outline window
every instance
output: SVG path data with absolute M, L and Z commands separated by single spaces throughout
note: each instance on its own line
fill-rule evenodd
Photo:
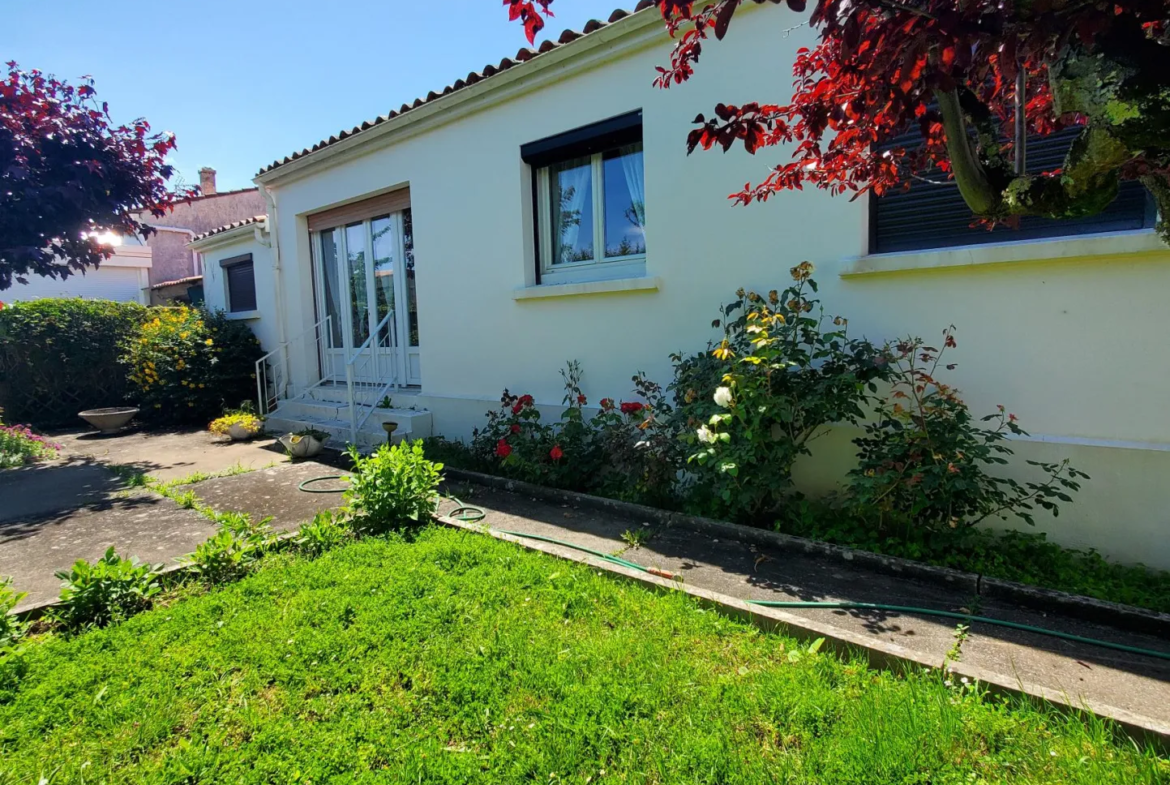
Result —
M 638 276 L 645 271 L 645 197 L 641 114 L 636 112 L 523 146 L 521 157 L 533 167 L 539 283 L 552 283 Z
M 899 191 L 871 200 L 870 253 L 905 252 L 979 244 L 1050 238 L 1139 229 L 1154 226 L 1154 209 L 1143 187 L 1136 181 L 1124 182 L 1115 201 L 1100 214 L 1077 219 L 1060 220 L 1034 217 L 1022 217 L 1018 231 L 1002 226 L 990 231 L 982 226 L 971 227 L 972 213 L 960 195 L 957 184 L 942 172 L 931 172 L 924 177 L 931 182 L 915 181 L 907 191 Z M 1029 140 L 1027 151 L 1028 170 L 1036 172 L 1053 170 L 1060 167 L 1067 151 L 1080 129 L 1069 129 L 1061 133 Z M 911 147 L 922 137 L 916 130 L 888 142 L 887 147 Z
M 236 313 L 253 311 L 257 309 L 253 262 L 251 254 L 222 261 L 221 266 L 224 271 L 227 293 L 229 312 Z

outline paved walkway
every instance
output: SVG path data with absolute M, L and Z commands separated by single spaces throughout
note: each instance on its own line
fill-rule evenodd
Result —
M 682 528 L 659 528 L 613 514 L 543 501 L 478 485 L 459 483 L 451 489 L 461 500 L 489 511 L 485 523 L 492 528 L 544 535 L 607 553 L 621 552 L 622 559 L 680 574 L 688 585 L 746 600 L 832 600 L 870 602 L 970 612 L 973 598 L 942 587 L 875 573 L 838 562 L 712 537 Z M 1170 728 L 1170 662 L 989 625 L 973 624 L 961 648 L 961 662 L 1007 677 L 1006 682 L 1038 685 L 1079 704 L 1083 699 L 1114 707 Z M 940 665 L 955 644 L 956 621 L 941 618 L 884 612 L 802 609 L 787 612 L 907 648 Z M 978 614 L 1170 653 L 1170 641 L 983 599 Z M 643 529 L 648 539 L 642 547 L 631 548 L 622 539 L 623 532 Z M 451 509 L 452 502 L 445 502 L 440 512 Z
M 112 545 L 123 556 L 170 566 L 215 532 L 215 524 L 194 510 L 182 509 L 170 500 L 141 487 L 132 489 L 107 464 L 128 465 L 161 480 L 175 480 L 197 473 L 214 474 L 244 468 L 250 472 L 210 479 L 190 486 L 202 502 L 219 511 L 244 511 L 259 519 L 271 516 L 274 528 L 287 531 L 312 518 L 318 510 L 341 504 L 341 496 L 300 493 L 296 485 L 309 477 L 337 473 L 335 469 L 311 462 L 291 464 L 283 453 L 275 451 L 270 440 L 234 443 L 219 442 L 204 431 L 163 433 L 133 433 L 112 438 L 79 433 L 54 436 L 65 448 L 57 461 L 0 472 L 0 575 L 13 577 L 16 588 L 27 593 L 18 610 L 57 599 L 62 582 L 54 574 L 70 567 L 77 559 L 96 560 Z

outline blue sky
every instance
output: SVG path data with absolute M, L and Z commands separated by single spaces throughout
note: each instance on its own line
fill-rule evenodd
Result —
M 519 23 L 510 23 L 501 0 L 354 0 L 338 2 L 295 0 L 176 0 L 161 4 L 115 0 L 7 0 L 0 35 L 0 61 L 15 60 L 24 68 L 38 68 L 71 81 L 87 73 L 95 78 L 99 99 L 107 101 L 117 122 L 146 116 L 154 128 L 175 132 L 179 145 L 172 159 L 185 181 L 197 184 L 200 166 L 216 168 L 220 190 L 250 186 L 256 170 L 272 161 L 446 85 L 527 45 Z M 589 18 L 606 19 L 615 7 L 632 8 L 637 0 L 556 0 L 545 33 L 555 38 L 566 27 L 580 29 Z

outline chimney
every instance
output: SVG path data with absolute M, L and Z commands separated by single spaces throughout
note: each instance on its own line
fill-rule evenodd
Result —
M 216 194 L 216 170 L 209 167 L 204 167 L 199 170 L 201 195 L 206 196 L 211 196 Z

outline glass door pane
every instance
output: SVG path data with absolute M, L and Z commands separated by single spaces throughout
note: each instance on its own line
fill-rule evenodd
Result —
M 406 292 L 408 319 L 409 345 L 413 347 L 419 347 L 419 338 L 415 273 L 415 260 L 413 242 L 412 210 L 408 208 L 402 212 L 403 230 L 403 241 L 407 288 Z
M 320 233 L 321 260 L 319 269 L 324 310 L 324 316 L 330 317 L 330 328 L 329 339 L 331 348 L 342 348 L 342 292 L 338 278 L 337 238 L 335 229 Z
M 347 273 L 350 290 L 350 309 L 353 344 L 355 348 L 362 345 L 369 336 L 370 327 L 369 320 L 369 294 L 367 284 L 366 255 L 366 224 L 362 223 L 345 227 L 345 239 L 347 255 Z
M 395 264 L 397 253 L 397 241 L 393 217 L 387 216 L 374 219 L 371 224 L 376 302 L 376 313 L 375 324 L 380 323 L 395 307 L 396 300 L 394 285 Z M 380 346 L 391 347 L 397 342 L 391 340 L 395 327 L 393 318 L 382 330 L 378 339 Z

